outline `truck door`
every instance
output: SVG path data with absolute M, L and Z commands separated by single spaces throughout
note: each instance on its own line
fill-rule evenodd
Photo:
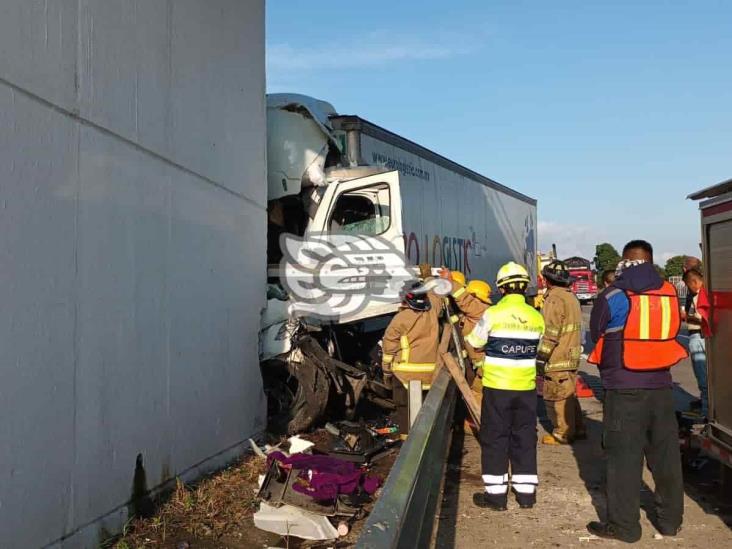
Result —
M 307 232 L 317 232 L 323 234 L 355 234 L 378 237 L 390 243 L 400 252 L 404 253 L 404 244 L 398 171 L 392 171 L 329 185 L 314 219 Z
M 403 254 L 405 247 L 403 235 L 401 201 L 398 171 L 391 171 L 328 185 L 313 219 L 304 237 L 316 236 L 315 243 L 325 236 L 332 246 L 345 253 L 360 265 L 368 265 L 376 251 L 383 262 L 383 272 L 376 266 L 376 271 L 365 276 L 375 276 L 368 284 L 372 289 L 358 309 L 342 312 L 340 307 L 338 322 L 350 322 L 367 318 L 373 318 L 396 311 L 400 302 L 399 291 L 407 279 L 414 276 L 407 272 Z M 337 290 L 327 302 L 335 304 L 339 300 Z M 344 280 L 336 273 L 331 273 L 336 281 Z M 339 282 L 329 285 L 338 288 Z M 327 279 L 327 275 L 321 275 L 321 280 Z M 358 288 L 360 283 L 356 281 L 354 285 Z
M 709 341 L 710 345 L 707 349 L 708 363 L 710 414 L 713 436 L 732 450 L 732 348 L 729 337 L 732 332 L 732 219 L 715 219 L 706 226 L 706 236 L 705 265 L 708 275 L 708 289 L 713 300 L 712 319 L 715 333 Z

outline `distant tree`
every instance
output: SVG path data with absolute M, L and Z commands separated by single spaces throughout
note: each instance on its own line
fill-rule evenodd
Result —
M 664 270 L 666 277 L 678 276 L 682 276 L 683 272 L 683 267 L 685 256 L 681 255 L 676 255 L 667 260 Z
M 663 280 L 664 279 L 668 278 L 667 277 L 665 270 L 659 265 L 658 264 L 654 264 L 654 267 Z
M 615 270 L 621 258 L 620 255 L 612 244 L 607 243 L 603 243 L 596 246 L 596 250 L 594 262 L 598 273 L 601 273 L 606 270 Z

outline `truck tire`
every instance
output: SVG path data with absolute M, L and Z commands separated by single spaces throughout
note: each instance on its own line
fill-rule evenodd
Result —
M 268 405 L 268 430 L 273 433 L 291 435 L 309 430 L 323 415 L 330 390 L 330 384 L 327 375 L 319 369 L 311 367 L 307 362 L 287 364 L 279 361 L 272 361 L 262 365 L 263 383 Z
M 297 388 L 287 420 L 286 433 L 292 435 L 310 430 L 323 416 L 327 406 L 330 392 L 330 379 L 328 374 L 307 360 L 300 363 L 293 363 L 289 371 L 297 381 Z

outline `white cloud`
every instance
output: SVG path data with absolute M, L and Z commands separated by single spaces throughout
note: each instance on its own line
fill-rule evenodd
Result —
M 684 255 L 683 253 L 677 252 L 664 252 L 659 255 L 659 254 L 655 253 L 654 256 L 656 256 L 656 262 L 663 266 L 670 258 L 680 255 Z M 660 263 L 659 261 L 660 258 Z
M 608 241 L 607 235 L 594 227 L 575 224 L 568 224 L 550 221 L 538 221 L 539 247 L 540 251 L 547 253 L 551 248 L 552 244 L 556 244 L 559 258 L 564 258 L 576 256 L 593 259 L 596 245 Z
M 563 258 L 578 256 L 590 259 L 594 256 L 596 244 L 607 242 L 613 244 L 619 252 L 624 243 L 631 238 L 626 235 L 616 234 L 612 237 L 607 230 L 603 228 L 577 224 L 562 223 L 551 221 L 538 221 L 539 251 L 546 253 L 551 249 L 551 244 L 556 243 L 559 257 Z M 684 252 L 676 251 L 666 251 L 660 252 L 656 251 L 655 256 L 656 263 L 662 266 L 672 257 L 679 255 L 684 255 Z M 615 233 L 617 229 L 611 231 Z
M 375 32 L 353 38 L 351 42 L 313 45 L 293 45 L 289 43 L 271 43 L 267 45 L 267 64 L 268 76 L 275 76 L 292 71 L 304 71 L 370 68 L 401 62 L 435 60 L 443 60 L 470 53 L 478 48 L 479 42 L 460 35 L 445 34 L 437 36 L 421 36 L 405 34 L 391 34 L 383 32 Z

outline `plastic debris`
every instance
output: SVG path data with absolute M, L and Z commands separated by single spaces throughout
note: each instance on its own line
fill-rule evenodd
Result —
M 259 510 L 253 516 L 255 526 L 262 530 L 285 536 L 291 536 L 311 540 L 333 540 L 338 538 L 339 533 L 325 516 L 314 514 L 289 505 L 284 505 L 280 507 L 274 507 L 262 501 Z
M 305 452 L 314 446 L 314 443 L 305 439 L 300 438 L 298 435 L 296 435 L 289 438 L 288 441 L 290 444 L 290 448 L 289 453 L 292 454 L 301 453 Z
M 251 447 L 257 457 L 266 458 L 266 454 L 264 452 L 253 439 L 250 438 L 249 441 Z

